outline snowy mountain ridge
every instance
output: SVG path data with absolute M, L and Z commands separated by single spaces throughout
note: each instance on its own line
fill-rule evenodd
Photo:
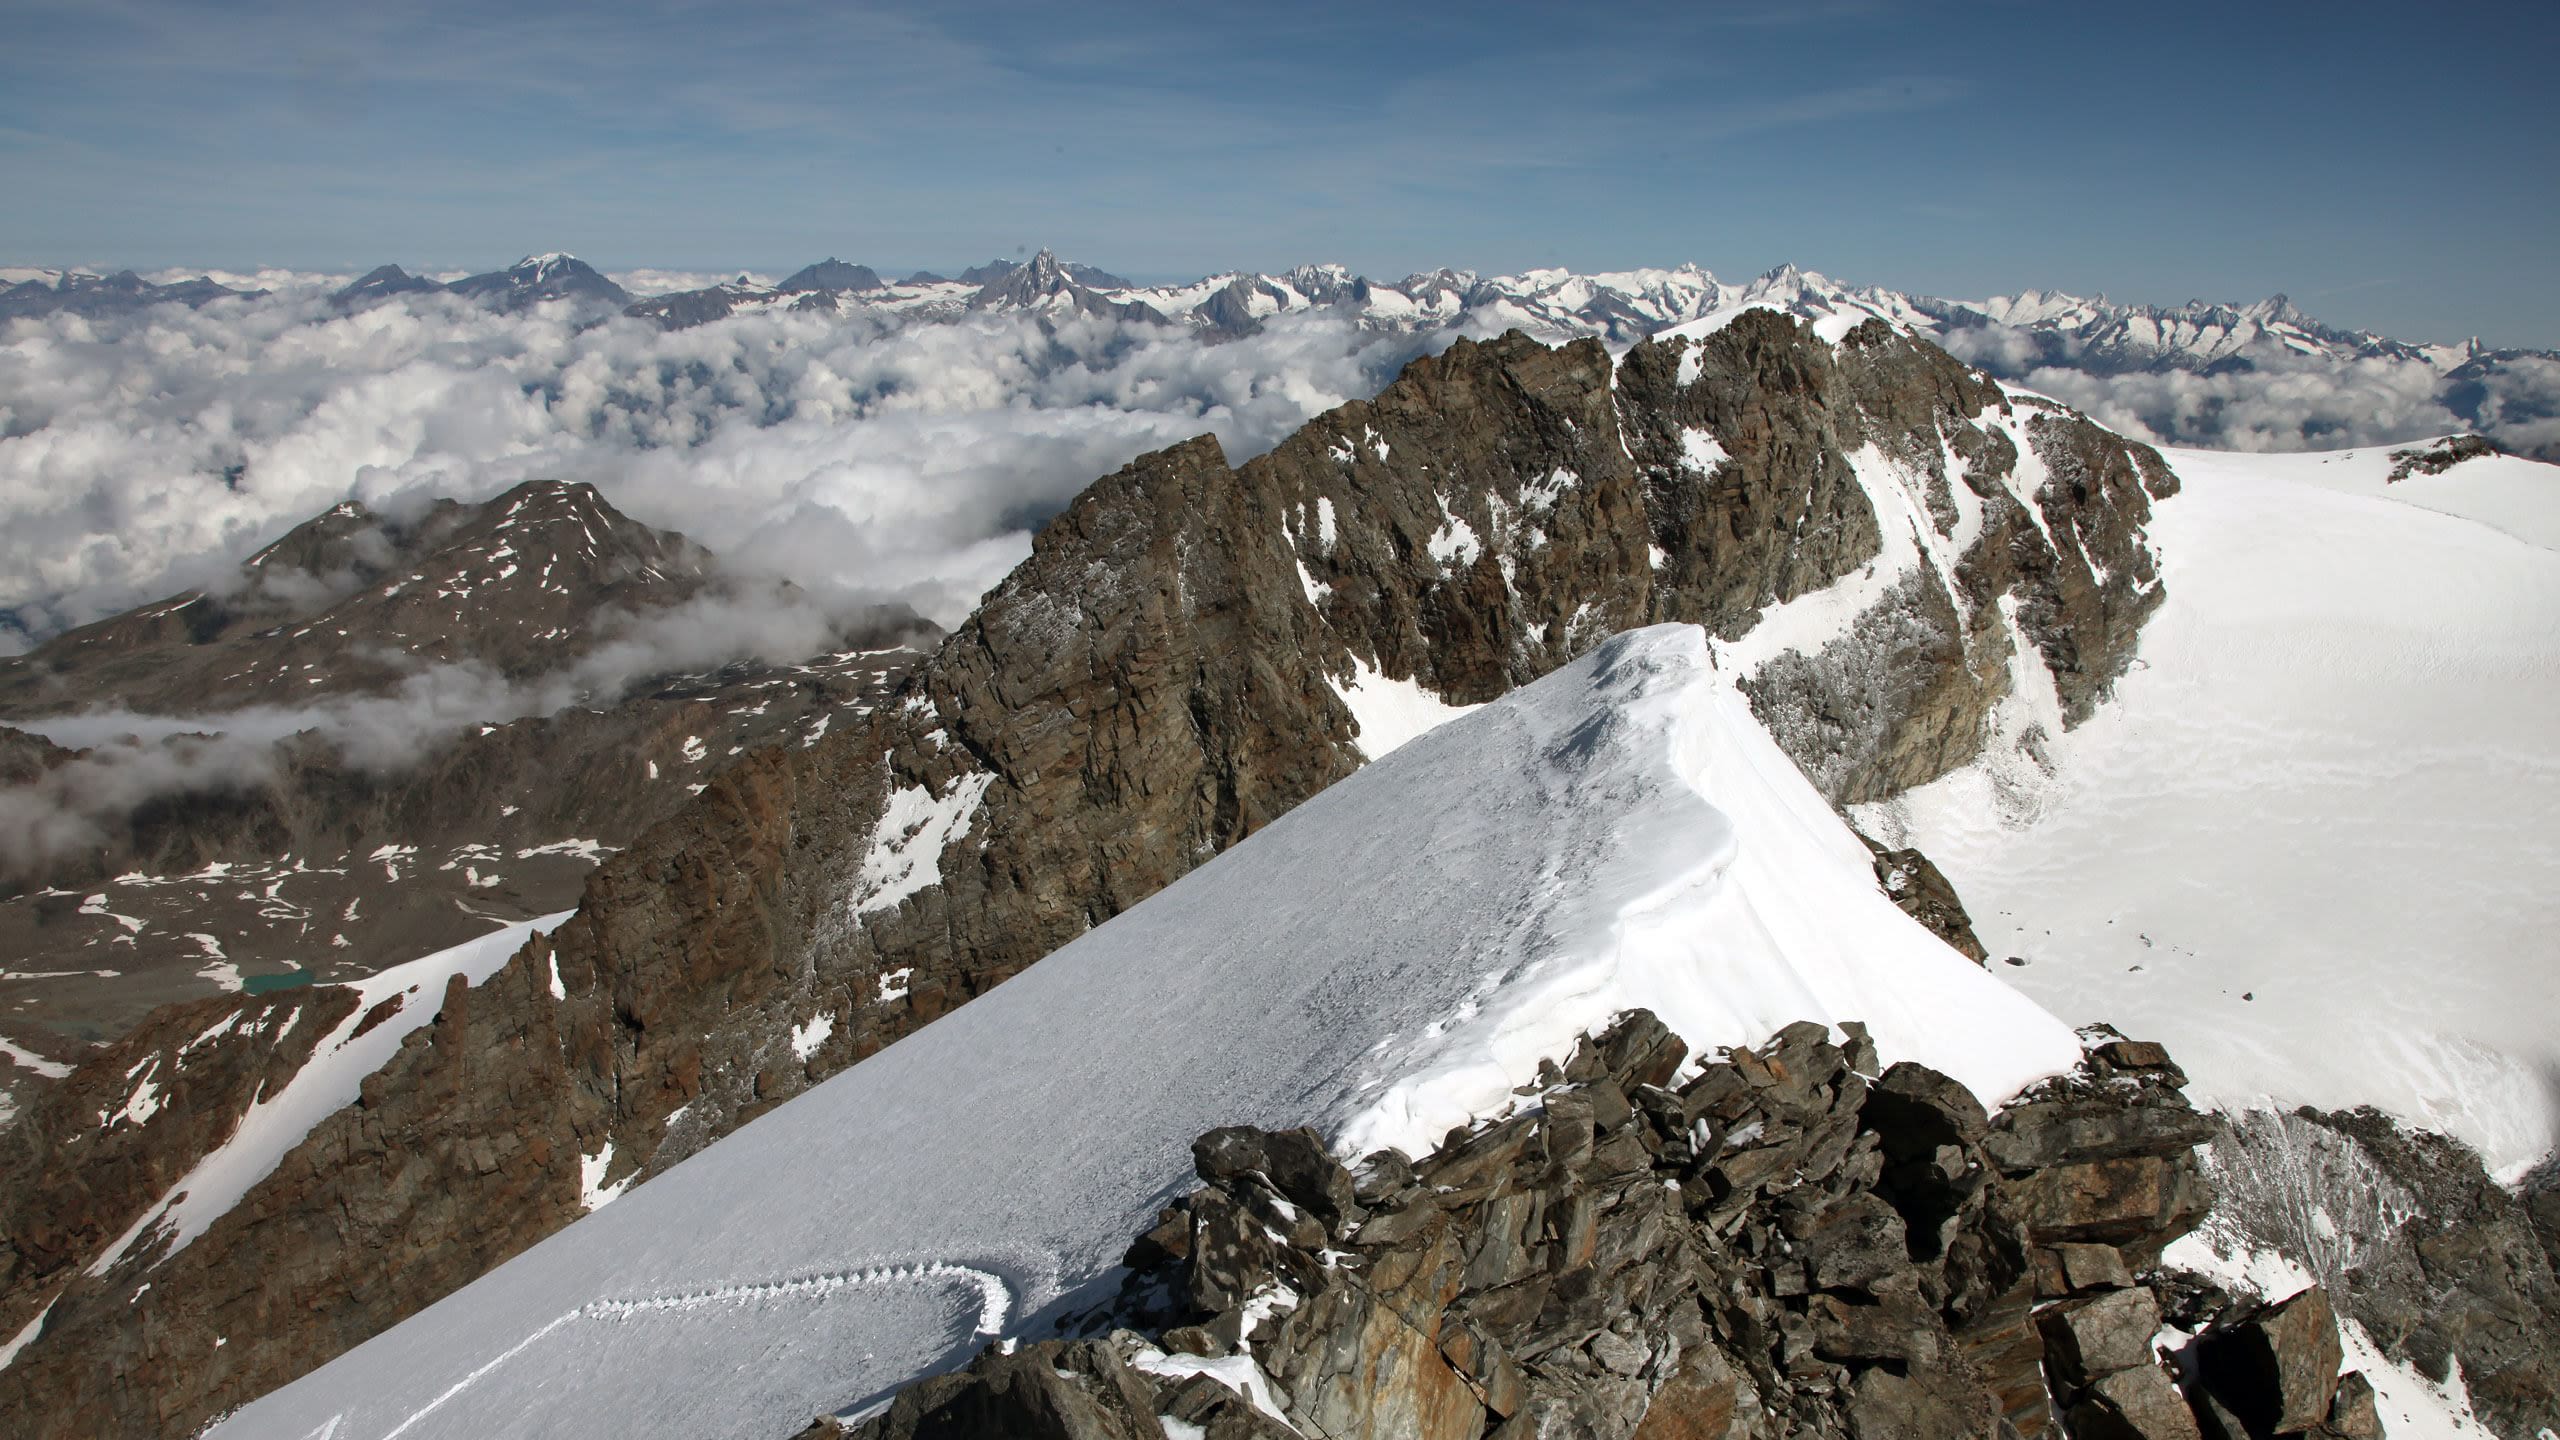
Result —
M 1876 890 L 1864 848 L 1770 741 L 1694 626 L 1622 635 L 1551 676 L 1416 739 L 994 992 L 724 1140 L 454 1298 L 220 1424 L 213 1435 L 530 1435 L 578 1422 L 633 1435 L 785 1435 L 809 1416 L 887 1388 L 986 1333 L 1017 1333 L 1111 1272 L 1126 1238 L 1190 1171 L 1189 1138 L 1217 1124 L 1318 1125 L 1347 1157 L 1389 1144 L 1425 1154 L 1447 1129 L 1518 1105 L 1512 1089 L 1617 1011 L 1650 1005 L 1697 1047 L 1752 1044 L 1792 1018 L 1868 1019 L 1881 1055 L 1947 1067 L 1993 1103 L 2079 1061 L 2076 1037 L 1908 919 Z M 804 1273 L 894 1270 L 898 1283 L 796 1284 Z M 716 1325 L 649 1297 L 719 1294 Z M 712 1223 L 742 1193 L 758 1197 L 754 1226 Z M 821 1176 L 865 1174 L 863 1203 L 849 1206 Z M 740 1367 L 782 1349 L 797 1363 L 765 1364 L 741 1394 Z

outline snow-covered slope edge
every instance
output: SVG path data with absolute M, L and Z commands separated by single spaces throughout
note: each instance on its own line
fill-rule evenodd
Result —
M 1958 884 L 1992 953 L 2028 962 L 2006 975 L 2069 1019 L 2106 1018 L 2169 1044 L 2195 1079 L 2198 1097 L 2237 1107 L 2264 1100 L 2335 1107 L 2369 1103 L 2468 1142 L 2510 1178 L 2550 1148 L 2560 1123 L 2548 1077 L 2560 1070 L 2550 1019 L 2560 1008 L 2550 937 L 2560 921 L 2550 877 L 2560 871 L 2560 563 L 2560 468 L 2499 456 L 2390 481 L 2390 451 L 2291 456 L 2169 451 L 2185 488 L 2156 507 L 2151 528 L 2170 598 L 2147 628 L 2114 703 L 2068 734 L 2046 726 L 2024 750 L 2035 695 L 2012 696 L 2008 735 L 1977 764 L 1859 815 L 1868 832 L 1918 845 Z
M 1622 636 L 1554 675 L 1414 740 L 1020 977 L 753 1124 L 400 1326 L 216 1427 L 219 1435 L 535 1435 L 573 1426 L 633 1436 L 786 1434 L 814 1411 L 854 1404 L 1032 1318 L 1109 1273 L 1134 1225 L 1190 1176 L 1189 1139 L 1218 1123 L 1319 1124 L 1346 1150 L 1385 1142 L 1428 1150 L 1444 1127 L 1509 1103 L 1511 1086 L 1618 1007 L 1648 1005 L 1695 1045 L 1746 1044 L 1791 1019 L 1867 1019 L 1885 1059 L 1922 1058 L 1994 1100 L 2079 1059 L 2070 1031 L 1927 934 L 1876 892 L 1864 850 L 1762 732 L 1694 627 L 1666 626 Z

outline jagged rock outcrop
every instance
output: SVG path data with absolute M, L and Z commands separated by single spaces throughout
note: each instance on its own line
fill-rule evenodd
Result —
M 2393 451 L 2387 483 L 2401 481 L 2413 475 L 2439 475 L 2464 461 L 2498 454 L 2498 448 L 2485 437 L 2477 435 L 2460 435 L 2446 438 L 2426 447 L 2412 447 Z
M 1950 880 L 1916 847 L 1889 848 L 1861 835 L 1874 855 L 1878 884 L 1901 909 L 1950 946 L 1979 964 L 1988 965 L 1988 953 L 1973 928 L 1971 919 Z
M 1843 1047 L 1809 1023 L 1680 1079 L 1683 1044 L 1640 1011 L 1592 1039 L 1511 1118 L 1453 1134 L 1428 1158 L 1383 1151 L 1345 1170 L 1310 1132 L 1213 1131 L 1194 1146 L 1203 1188 L 1174 1202 L 1131 1250 L 1119 1300 L 1062 1327 L 1077 1338 L 986 1351 L 968 1369 L 917 1383 L 863 1424 L 813 1428 L 868 1440 L 962 1437 L 1153 1437 L 1159 1415 L 1240 1437 L 1294 1433 L 1334 1440 L 1739 1437 L 2197 1437 L 2198 1423 L 2154 1344 L 2161 1308 L 2148 1282 L 2159 1251 L 2201 1217 L 2203 1192 L 2192 1145 L 2214 1127 L 2187 1107 L 2167 1070 L 2096 1058 L 2031 1105 L 2107 1115 L 2084 1144 L 2043 1121 L 2028 1139 L 1949 1078 L 1909 1063 L 1884 1068 L 1856 1026 Z M 2281 1405 L 2309 1404 L 2318 1366 L 2313 1300 L 2233 1324 L 2234 1337 L 2280 1328 Z M 2102 1165 L 2152 1161 L 2164 1177 L 2147 1207 L 2087 1182 Z M 2324 1418 L 2337 1380 L 2334 1324 L 2317 1401 Z M 2232 1394 L 2257 1406 L 2279 1388 L 2233 1381 Z
M 1172 323 L 1163 315 L 1141 301 L 1117 301 L 1097 293 L 1091 285 L 1116 279 L 1094 272 L 1081 278 L 1076 272 L 1084 267 L 1069 267 L 1044 248 L 1029 261 L 995 270 L 990 267 L 964 272 L 962 280 L 984 279 L 980 290 L 967 304 L 972 311 L 996 309 L 1091 315 L 1118 320 L 1159 325 Z
M 2356 1320 L 2388 1356 L 2441 1383 L 2458 1371 L 2475 1413 L 2501 1436 L 2529 1440 L 2560 1411 L 2560 1283 L 2535 1218 L 2535 1193 L 2514 1194 L 2490 1178 L 2476 1153 L 2449 1137 L 2410 1130 L 2371 1108 L 2335 1113 L 2305 1108 L 2286 1115 L 2251 1115 L 2211 1152 L 2235 1200 L 2216 1221 L 2217 1231 L 2318 1266 L 2342 1313 Z
M 1633 625 L 1682 619 L 1742 637 L 1765 612 L 1844 580 L 1868 581 L 1798 670 L 1781 650 L 1751 683 L 1780 740 L 1844 803 L 1929 778 L 1978 752 L 1991 710 L 2018 675 L 2054 687 L 2068 713 L 2096 702 L 2161 593 L 2138 527 L 2171 479 L 2150 450 L 1998 389 L 1926 345 L 1869 325 L 1833 347 L 1786 317 L 1753 312 L 1707 338 L 1638 346 L 1619 366 L 1591 341 L 1551 350 L 1515 334 L 1419 361 L 1375 400 L 1347 404 L 1240 468 L 1206 437 L 1146 456 L 1092 486 L 1040 533 L 1028 558 L 908 681 L 899 702 L 805 750 L 752 753 L 594 875 L 579 914 L 411 1037 L 356 1108 L 329 1118 L 236 1210 L 174 1256 L 145 1247 L 106 1274 L 0 1304 L 0 1328 L 54 1304 L 44 1331 L 0 1378 L 0 1421 L 34 1434 L 195 1420 L 275 1386 L 427 1303 L 578 1213 L 581 1157 L 612 1152 L 607 1184 L 654 1171 L 1005 978 L 1262 826 L 1362 763 L 1362 697 L 1418 690 L 1451 705 L 1487 700 Z M 2108 1180 L 2167 1184 L 2155 1156 Z M 140 1308 L 123 1304 L 146 1271 L 154 1287 Z M 815 1049 L 789 1041 L 825 1017 Z

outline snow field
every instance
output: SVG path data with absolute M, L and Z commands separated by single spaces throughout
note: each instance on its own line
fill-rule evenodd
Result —
M 2168 1045 L 2193 1079 L 2197 1099 L 2235 1110 L 2260 1104 L 2370 1105 L 2467 1141 L 2510 1177 L 2549 1149 L 2560 1123 L 2548 1076 L 2560 1072 L 2560 967 L 2552 940 L 2560 915 L 2560 592 L 2560 468 L 2498 458 L 2387 485 L 2388 450 L 2320 456 L 2166 451 L 2185 489 L 2157 506 L 2152 528 L 2168 592 L 2112 702 L 2068 734 L 2028 714 L 2053 702 L 2024 684 L 1983 762 L 1858 816 L 1873 835 L 1920 846 L 1954 880 L 2003 976 L 2072 1022 L 2103 1020 Z M 2018 745 L 2031 727 L 2042 729 L 2042 761 Z
M 931 1283 L 792 1289 L 796 1277 L 918 1265 L 986 1273 L 1006 1287 L 1010 1336 L 1109 1293 L 1120 1253 L 1158 1205 L 1191 1185 L 1190 1140 L 1218 1124 L 1317 1125 L 1348 1151 L 1379 1142 L 1429 1149 L 1447 1128 L 1522 1102 L 1510 1089 L 1618 1008 L 1648 1004 L 1698 1046 L 1748 1043 L 1797 1018 L 1867 1019 L 1887 1059 L 1928 1059 L 1996 1099 L 2079 1056 L 2071 1033 L 1929 936 L 1876 892 L 1867 855 L 1762 733 L 1697 629 L 1670 625 L 1617 638 L 1554 676 L 1429 731 L 991 993 L 759 1119 L 393 1330 L 229 1419 L 220 1436 L 532 1436 L 600 1425 L 628 1437 L 789 1434 L 821 1410 L 853 1411 L 981 1344 L 988 1295 L 963 1275 Z M 568 1318 L 620 1299 L 744 1290 L 766 1297 L 716 1311 L 637 1308 L 611 1324 Z

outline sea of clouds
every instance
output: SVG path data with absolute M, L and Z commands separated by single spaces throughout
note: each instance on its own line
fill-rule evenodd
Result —
M 246 556 L 343 499 L 394 512 L 437 498 L 483 501 L 528 478 L 589 481 L 626 514 L 706 543 L 734 575 L 720 596 L 632 620 L 569 668 L 533 683 L 510 683 L 474 665 L 424 665 L 389 694 L 171 717 L 100 712 L 17 723 L 86 755 L 0 794 L 0 870 L 24 875 L 114 840 L 124 815 L 158 795 L 263 786 L 282 771 L 278 742 L 299 735 L 368 770 L 403 764 L 469 727 L 595 702 L 630 680 L 753 657 L 782 662 L 825 651 L 862 607 L 895 601 L 948 627 L 1029 551 L 1031 531 L 1091 481 L 1144 452 L 1210 432 L 1238 459 L 1270 447 L 1314 414 L 1379 390 L 1408 360 L 1448 339 L 1378 334 L 1328 315 L 1282 319 L 1250 338 L 1212 345 L 1180 332 L 1084 317 L 1050 324 L 1017 314 L 914 325 L 780 311 L 677 332 L 555 305 L 509 315 L 439 295 L 339 315 L 326 302 L 333 278 L 269 272 L 215 278 L 274 291 L 270 297 L 94 319 L 65 315 L 11 322 L 0 336 L 0 655 L 186 588 L 229 591 Z
M 267 298 L 96 319 L 65 315 L 13 322 L 0 340 L 0 650 L 17 651 L 63 630 L 226 575 L 248 554 L 341 499 L 386 506 L 431 496 L 478 501 L 532 477 L 590 481 L 627 514 L 702 541 L 744 574 L 787 577 L 820 596 L 901 601 L 948 625 L 1027 552 L 1030 530 L 1085 485 L 1143 452 L 1209 431 L 1239 457 L 1267 448 L 1315 413 L 1379 389 L 1410 358 L 1442 340 L 1375 334 L 1326 315 L 1285 319 L 1246 339 L 1208 345 L 1183 332 L 1088 318 L 1049 324 L 1018 314 L 909 325 L 777 311 L 673 333 L 621 316 L 599 323 L 562 304 L 506 315 L 440 295 L 335 315 L 320 285 L 300 284 Z
M 2103 373 L 2052 362 L 2048 337 L 1997 325 L 1952 330 L 1936 339 L 1958 358 L 2062 401 L 2123 434 L 2157 444 L 2258 452 L 2339 449 L 2390 444 L 2476 430 L 2511 452 L 2560 459 L 2560 361 L 2534 354 L 2507 355 L 2474 376 L 2449 377 L 2421 359 L 2374 356 L 2344 361 L 2300 354 L 2269 344 L 2252 350 L 2248 369 Z
M 439 498 L 481 501 L 529 478 L 590 481 L 625 513 L 707 544 L 743 584 L 688 608 L 632 623 L 578 665 L 535 684 L 510 684 L 470 666 L 425 666 L 391 694 L 293 708 L 154 718 L 115 712 L 20 723 L 90 756 L 0 804 L 0 823 L 25 839 L 23 859 L 97 845 L 131 804 L 173 790 L 262 783 L 280 737 L 313 734 L 363 769 L 396 764 L 471 724 L 553 712 L 633 679 L 753 656 L 780 661 L 817 653 L 862 606 L 896 601 L 948 627 L 1028 552 L 1031 533 L 1081 488 L 1143 452 L 1211 432 L 1237 460 L 1268 448 L 1316 413 L 1378 391 L 1409 361 L 1482 324 L 1422 336 L 1379 332 L 1329 312 L 1278 317 L 1241 340 L 1097 318 L 980 314 L 942 323 L 773 311 L 676 332 L 559 303 L 511 314 L 436 294 L 339 314 L 327 298 L 345 278 L 271 269 L 212 277 L 266 297 L 100 318 L 17 319 L 0 331 L 0 654 L 190 587 L 227 592 L 244 557 L 343 499 L 394 512 Z M 2328 361 L 2266 353 L 2248 370 L 2099 375 L 2068 367 L 2027 333 L 1988 326 L 1942 337 L 1960 357 L 2073 404 L 2124 433 L 2163 443 L 2271 451 L 2368 445 L 2481 428 L 2513 450 L 2560 449 L 2560 361 L 2515 356 L 2472 381 L 2452 382 L 2419 360 Z M 655 272 L 620 277 L 643 292 L 718 278 Z

